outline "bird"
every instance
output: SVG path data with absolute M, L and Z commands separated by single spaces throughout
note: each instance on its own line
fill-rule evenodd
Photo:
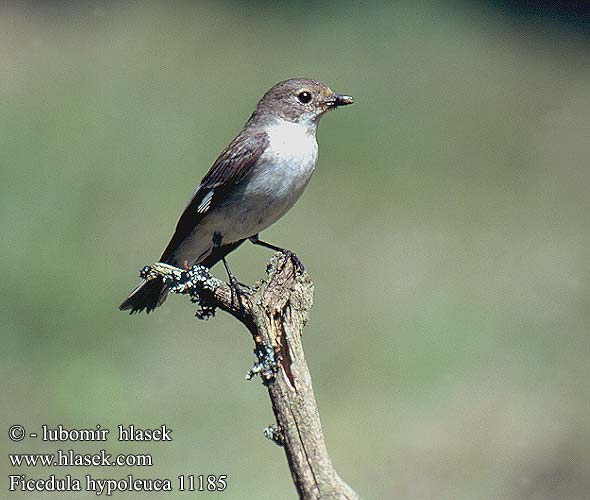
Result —
M 277 83 L 264 94 L 242 130 L 221 153 L 201 181 L 181 216 L 171 239 L 161 256 L 159 262 L 186 269 L 198 263 L 208 268 L 223 260 L 233 291 L 237 288 L 237 280 L 231 271 L 225 257 L 246 240 L 290 256 L 296 267 L 303 268 L 302 263 L 293 252 L 261 240 L 258 234 L 283 216 L 301 196 L 315 170 L 318 154 L 316 134 L 319 121 L 327 112 L 354 103 L 353 97 L 336 93 L 321 81 L 305 78 L 294 78 Z M 162 278 L 143 279 L 118 308 L 131 314 L 143 311 L 150 313 L 166 300 L 168 289 Z

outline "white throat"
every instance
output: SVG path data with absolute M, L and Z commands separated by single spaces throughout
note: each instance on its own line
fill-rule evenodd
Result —
M 285 120 L 277 120 L 265 129 L 270 141 L 270 146 L 275 152 L 284 151 L 286 154 L 291 153 L 291 155 L 297 154 L 305 156 L 306 151 L 317 150 L 316 133 L 316 124 L 302 123 L 296 123 Z
M 282 175 L 291 175 L 309 178 L 315 166 L 317 160 L 318 148 L 315 133 L 316 127 L 310 127 L 305 124 L 291 122 L 284 120 L 278 120 L 266 128 L 266 132 L 269 138 L 269 146 L 266 153 L 274 159 L 271 161 L 286 172 Z

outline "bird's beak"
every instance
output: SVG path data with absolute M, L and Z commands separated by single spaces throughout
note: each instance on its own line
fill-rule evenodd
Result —
M 335 108 L 340 106 L 349 105 L 355 102 L 354 101 L 353 97 L 347 95 L 333 94 L 327 102 L 328 107 Z

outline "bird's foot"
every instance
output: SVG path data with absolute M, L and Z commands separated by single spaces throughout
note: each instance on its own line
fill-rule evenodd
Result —
M 295 272 L 299 271 L 303 272 L 305 269 L 304 265 L 294 252 L 277 246 L 264 241 L 260 240 L 258 234 L 249 237 L 249 239 L 253 244 L 261 246 L 281 253 L 290 259 L 293 265 Z
M 229 284 L 231 292 L 231 308 L 240 308 L 242 305 L 240 300 L 240 296 L 244 294 L 243 293 L 240 288 L 240 285 L 237 279 L 233 274 L 229 278 Z
M 236 308 L 241 309 L 243 305 L 239 299 L 243 293 L 240 289 L 238 280 L 232 272 L 225 258 L 222 259 L 222 260 L 228 276 L 231 293 L 231 299 L 230 306 L 232 309 Z
M 286 249 L 282 249 L 281 251 L 285 256 L 291 260 L 293 266 L 295 271 L 305 272 L 305 267 L 301 260 L 299 258 L 295 253 L 291 251 Z

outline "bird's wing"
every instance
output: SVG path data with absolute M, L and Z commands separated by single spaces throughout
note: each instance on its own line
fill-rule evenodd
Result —
M 223 151 L 198 186 L 191 200 L 178 221 L 174 235 L 160 258 L 160 262 L 167 262 L 172 259 L 176 249 L 193 231 L 207 213 L 221 200 L 225 197 L 225 191 L 243 179 L 247 175 L 251 168 L 268 146 L 269 138 L 265 132 L 246 132 L 242 131 Z

